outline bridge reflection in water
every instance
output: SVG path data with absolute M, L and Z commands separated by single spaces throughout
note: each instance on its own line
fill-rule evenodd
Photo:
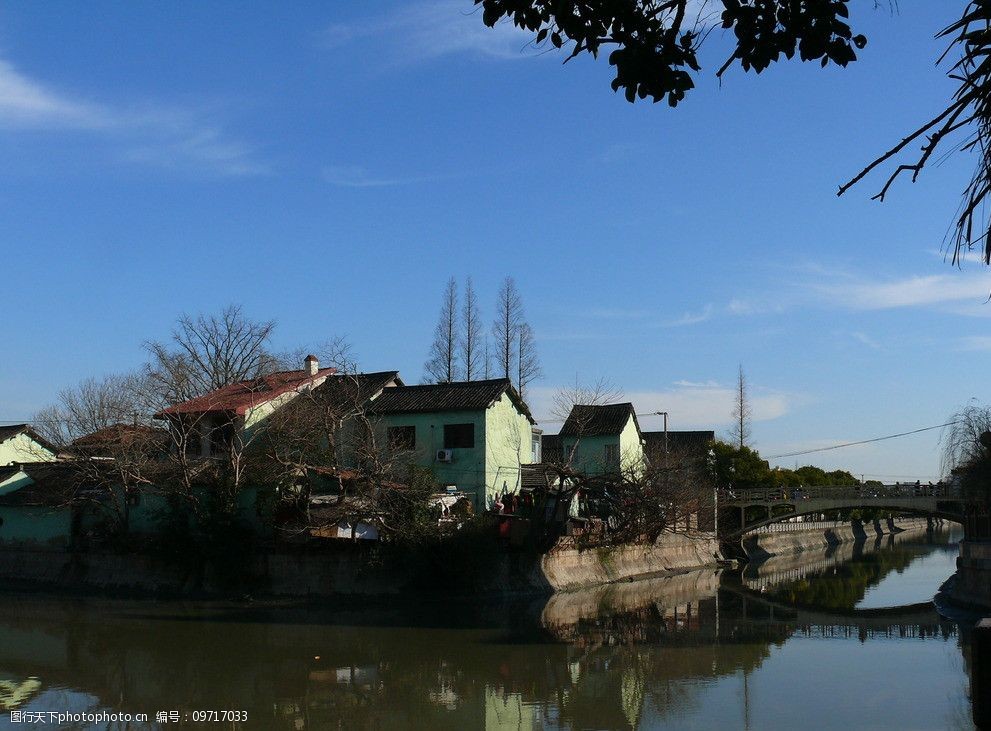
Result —
M 881 727 L 968 728 L 966 644 L 958 628 L 922 604 L 888 610 L 856 610 L 866 591 L 911 566 L 900 537 L 893 547 L 805 557 L 751 568 L 742 575 L 700 571 L 491 606 L 475 602 L 373 607 L 352 602 L 336 609 L 68 601 L 0 597 L 0 676 L 22 695 L 0 700 L 21 709 L 49 710 L 55 704 L 146 712 L 224 707 L 248 710 L 250 720 L 240 728 L 276 729 L 375 728 L 497 729 L 508 728 L 834 728 Z M 877 703 L 878 694 L 890 692 L 899 703 Z

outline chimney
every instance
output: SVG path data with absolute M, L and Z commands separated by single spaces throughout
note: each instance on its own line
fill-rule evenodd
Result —
M 311 376 L 315 376 L 319 369 L 319 362 L 316 356 L 311 354 L 306 356 L 304 363 L 304 370 Z

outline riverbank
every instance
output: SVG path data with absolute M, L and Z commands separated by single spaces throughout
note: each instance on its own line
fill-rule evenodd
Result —
M 152 554 L 99 551 L 74 552 L 55 550 L 8 549 L 0 550 L 0 588 L 67 593 L 182 598 L 236 597 L 307 598 L 343 596 L 386 597 L 412 593 L 433 595 L 549 593 L 599 585 L 651 575 L 663 575 L 715 565 L 720 558 L 714 534 L 689 536 L 669 532 L 652 544 L 584 548 L 565 537 L 544 553 L 492 549 L 491 545 L 479 548 L 478 556 L 436 554 L 419 558 L 367 543 L 333 545 L 317 551 L 268 550 L 217 561 L 205 560 L 181 565 Z
M 824 528 L 820 528 L 782 532 L 754 533 L 746 536 L 740 541 L 749 562 L 759 562 L 771 557 L 792 554 L 812 550 L 822 550 L 833 546 L 860 541 L 874 540 L 882 536 L 898 534 L 906 532 L 926 532 L 928 525 L 926 518 L 895 518 L 869 522 L 853 521 L 848 524 L 840 524 Z
M 913 568 L 935 555 L 946 561 L 927 576 L 951 572 L 955 556 L 943 546 L 910 541 L 919 550 L 912 562 L 868 562 L 884 569 L 862 585 L 863 571 L 822 571 L 818 562 L 854 547 L 785 557 L 797 576 L 765 576 L 777 585 L 760 592 L 741 584 L 733 571 L 706 570 L 556 593 L 548 597 L 487 598 L 430 596 L 260 601 L 159 601 L 6 594 L 0 598 L 0 699 L 8 710 L 43 711 L 57 707 L 135 713 L 175 707 L 183 716 L 208 707 L 246 711 L 245 731 L 291 731 L 302 728 L 637 728 L 818 729 L 967 727 L 969 652 L 960 629 L 923 604 L 939 582 L 906 597 L 909 606 L 879 611 L 841 611 L 827 601 L 852 591 L 857 597 L 887 581 L 913 584 Z M 811 588 L 792 602 L 787 589 L 797 583 Z M 902 554 L 896 539 L 871 550 Z M 894 700 L 878 699 L 879 687 Z

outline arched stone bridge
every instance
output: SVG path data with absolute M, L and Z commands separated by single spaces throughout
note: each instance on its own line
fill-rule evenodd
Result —
M 899 513 L 936 517 L 964 523 L 966 501 L 957 487 L 949 485 L 923 485 L 905 484 L 876 487 L 859 485 L 798 488 L 771 488 L 736 490 L 728 489 L 720 490 L 718 497 L 718 532 L 721 540 L 733 540 L 748 532 L 763 526 L 797 517 L 820 514 L 838 510 L 865 509 L 878 509 Z

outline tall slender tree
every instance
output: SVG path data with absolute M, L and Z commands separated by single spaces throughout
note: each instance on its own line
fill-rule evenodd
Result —
M 542 369 L 536 349 L 532 328 L 525 320 L 520 326 L 518 336 L 517 385 L 521 398 L 525 398 L 526 389 L 531 382 L 542 376 Z
M 468 277 L 465 282 L 461 316 L 461 323 L 462 329 L 460 343 L 464 381 L 471 381 L 478 378 L 483 369 L 482 362 L 483 353 L 481 348 L 482 324 L 477 298 L 471 277 Z
M 751 438 L 751 407 L 749 402 L 747 381 L 741 364 L 738 370 L 738 380 L 734 395 L 733 422 L 730 432 L 733 442 L 741 449 L 749 445 Z
M 510 276 L 506 276 L 500 288 L 496 306 L 496 317 L 493 323 L 492 333 L 496 343 L 496 372 L 506 379 L 511 379 L 517 374 L 514 361 L 518 356 L 517 342 L 520 327 L 523 322 L 522 300 L 516 287 L 514 279 Z
M 427 380 L 438 383 L 448 383 L 457 379 L 457 355 L 458 295 L 456 281 L 452 276 L 446 286 L 440 312 L 428 358 L 424 366 Z

